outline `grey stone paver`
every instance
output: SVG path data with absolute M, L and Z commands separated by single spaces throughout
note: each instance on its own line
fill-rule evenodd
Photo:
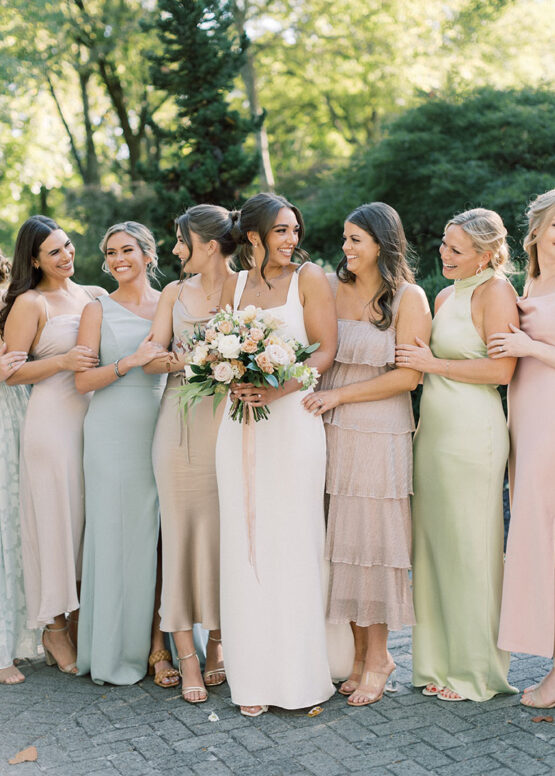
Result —
M 289 712 L 277 709 L 256 719 L 243 718 L 232 704 L 226 684 L 210 691 L 209 702 L 196 706 L 185 704 L 177 691 L 158 688 L 148 678 L 134 687 L 96 686 L 86 678 L 72 678 L 46 666 L 42 660 L 22 663 L 28 681 L 18 687 L 0 687 L 0 776 L 236 776 L 339 776 L 359 773 L 368 776 L 475 776 L 538 776 L 555 772 L 555 724 L 532 722 L 532 718 L 545 712 L 523 709 L 516 696 L 500 696 L 482 704 L 470 703 L 447 704 L 424 696 L 410 686 L 410 632 L 406 630 L 391 637 L 391 650 L 399 666 L 399 692 L 385 696 L 379 703 L 362 709 L 350 708 L 339 694 L 323 705 L 323 713 L 311 719 L 304 711 Z M 517 654 L 512 659 L 510 681 L 521 688 L 539 679 L 550 668 L 549 661 Z M 8 759 L 31 744 L 37 746 L 38 762 L 9 766 Z M 218 723 L 207 720 L 213 710 L 219 717 Z

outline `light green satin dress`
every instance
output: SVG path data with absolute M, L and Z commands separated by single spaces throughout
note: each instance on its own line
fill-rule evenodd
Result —
M 140 681 L 146 673 L 150 642 L 154 603 L 159 522 L 158 501 L 151 457 L 152 441 L 160 403 L 167 375 L 148 375 L 140 368 L 133 368 L 121 379 L 94 393 L 84 422 L 84 462 L 86 514 L 78 646 L 78 667 L 80 675 L 90 672 L 93 682 L 126 685 Z M 105 365 L 134 352 L 150 330 L 151 322 L 132 313 L 108 296 L 100 296 L 98 301 L 103 307 L 99 364 Z
M 471 700 L 484 701 L 499 693 L 516 692 L 508 683 L 509 653 L 497 649 L 503 569 L 503 529 L 502 488 L 509 447 L 508 431 L 499 393 L 494 385 L 465 383 L 426 373 L 414 450 L 413 545 L 413 577 L 416 624 L 413 634 L 413 684 L 418 687 L 429 683 L 448 688 Z M 475 288 L 493 277 L 493 269 L 488 269 L 481 274 L 455 282 L 454 291 L 440 308 L 433 322 L 431 348 L 436 357 L 450 359 L 473 359 L 487 357 L 486 348 L 471 319 L 471 299 Z

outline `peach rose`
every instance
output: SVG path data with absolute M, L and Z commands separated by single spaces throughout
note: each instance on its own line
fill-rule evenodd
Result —
M 252 354 L 256 352 L 258 348 L 258 343 L 248 338 L 243 344 L 241 348 L 242 351 L 249 354 Z
M 274 372 L 274 368 L 266 352 L 264 351 L 256 356 L 255 360 L 257 364 L 262 371 L 267 374 L 271 374 Z
M 239 360 L 232 360 L 230 363 L 234 372 L 235 379 L 239 379 L 246 373 L 246 368 L 243 363 Z
M 253 340 L 254 342 L 258 342 L 262 340 L 264 337 L 264 332 L 260 328 L 254 327 L 250 329 L 249 334 L 249 338 Z
M 223 334 L 226 335 L 230 335 L 233 329 L 233 325 L 231 321 L 227 320 L 221 320 L 217 325 L 218 330 Z
M 218 335 L 215 329 L 209 328 L 207 328 L 205 332 L 205 341 L 211 343 L 216 340 Z

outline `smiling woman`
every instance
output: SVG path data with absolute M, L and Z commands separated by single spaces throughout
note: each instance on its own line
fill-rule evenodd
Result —
M 99 288 L 84 288 L 73 282 L 75 250 L 66 233 L 52 220 L 43 216 L 33 216 L 22 225 L 15 245 L 12 280 L 6 295 L 7 305 L 0 319 L 9 350 L 26 351 L 32 358 L 7 380 L 11 384 L 33 384 L 32 390 L 22 430 L 20 479 L 23 565 L 29 627 L 45 626 L 43 642 L 47 659 L 66 673 L 75 673 L 75 646 L 70 636 L 64 613 L 78 610 L 78 590 L 83 522 L 82 425 L 90 396 L 81 395 L 75 390 L 73 374 L 97 364 L 96 355 L 90 348 L 76 345 L 80 314 L 89 300 L 106 292 Z
M 78 646 L 78 667 L 81 674 L 90 672 L 93 681 L 100 683 L 131 684 L 142 679 L 146 672 L 152 631 L 152 668 L 157 667 L 161 686 L 175 686 L 178 672 L 168 663 L 169 653 L 165 653 L 156 615 L 153 622 L 157 566 L 158 506 L 151 457 L 152 439 L 165 379 L 160 374 L 148 375 L 140 368 L 151 362 L 170 357 L 166 350 L 153 342 L 149 331 L 161 293 L 151 288 L 147 275 L 158 263 L 154 235 L 144 226 L 133 221 L 111 226 L 101 242 L 106 267 L 118 283 L 118 290 L 85 307 L 77 341 L 99 355 L 99 365 L 75 376 L 76 387 L 82 393 L 95 390 L 84 424 L 84 465 L 87 520 L 84 539 L 82 599 Z

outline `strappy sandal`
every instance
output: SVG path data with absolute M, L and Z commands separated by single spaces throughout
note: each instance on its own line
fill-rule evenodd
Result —
M 242 715 L 253 718 L 257 717 L 269 711 L 269 705 L 259 705 L 257 706 L 241 706 L 240 711 Z M 254 709 L 254 708 L 258 709 L 255 711 L 249 711 L 249 709 Z
M 158 671 L 154 670 L 156 664 L 163 661 L 171 663 L 173 658 L 168 650 L 162 649 L 151 653 L 148 659 L 148 675 L 154 675 L 154 683 L 159 686 L 165 688 L 171 688 L 176 687 L 179 683 L 179 672 L 174 667 L 161 669 Z M 162 682 L 169 677 L 173 681 L 167 682 Z
M 548 709 L 555 708 L 555 701 L 551 703 L 546 703 L 543 699 L 539 697 L 540 689 L 540 685 L 535 686 L 537 687 L 531 689 L 522 696 L 520 700 L 520 704 L 529 708 Z
M 387 691 L 388 682 L 396 667 L 394 664 L 390 671 L 385 673 L 367 671 L 363 674 L 360 684 L 347 700 L 348 705 L 358 707 L 369 705 L 377 702 L 381 700 L 385 691 Z M 351 699 L 358 693 L 364 700 L 361 702 L 355 702 Z M 382 677 L 384 678 L 382 683 Z
M 44 632 L 68 632 L 68 624 L 61 628 L 52 628 L 47 625 L 45 627 L 42 636 L 42 644 L 44 651 L 47 666 L 56 665 L 60 671 L 67 674 L 74 675 L 77 673 L 77 665 L 75 661 L 65 666 L 61 666 L 51 651 L 46 646 L 44 642 Z
M 350 696 L 357 688 L 360 681 L 360 677 L 358 680 L 350 678 L 345 680 L 338 689 L 339 693 L 346 696 Z M 362 676 L 362 671 L 364 664 L 364 660 L 358 660 L 354 661 L 352 670 L 351 675 L 355 674 L 356 675 Z M 355 670 L 358 665 L 360 667 L 360 671 Z
M 457 702 L 469 700 L 455 691 L 447 687 L 443 687 L 438 693 L 437 696 L 438 700 L 449 702 Z
M 187 686 L 189 687 L 182 686 L 182 696 L 184 700 L 190 703 L 202 703 L 206 701 L 208 696 L 205 687 L 195 686 Z M 181 662 L 192 657 L 198 658 L 196 651 L 194 651 L 184 656 L 178 656 L 179 666 L 179 673 L 183 681 L 183 674 L 181 668 Z M 193 692 L 195 691 L 204 693 L 204 697 L 199 699 L 191 699 L 186 697 L 187 693 Z
M 440 693 L 443 688 L 438 686 L 433 683 L 429 683 L 422 689 L 421 693 L 425 696 L 434 697 Z
M 218 686 L 226 682 L 225 666 L 222 666 L 213 670 L 204 671 L 203 678 L 205 686 Z M 218 681 L 208 681 L 212 676 L 223 675 L 223 677 Z M 209 635 L 208 640 L 214 642 L 221 643 L 221 638 L 217 639 L 210 636 Z

